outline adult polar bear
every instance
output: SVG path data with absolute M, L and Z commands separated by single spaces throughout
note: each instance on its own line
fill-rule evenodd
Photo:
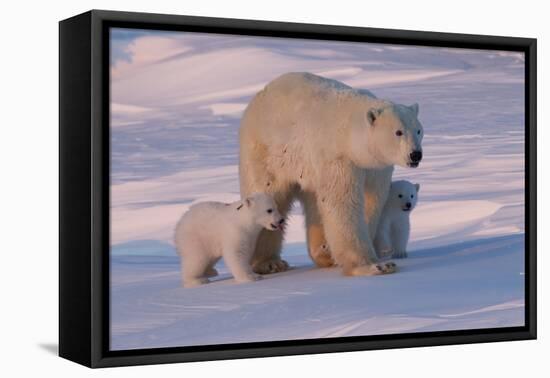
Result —
M 421 159 L 422 126 L 417 119 L 418 105 L 409 107 L 377 99 L 368 92 L 355 90 L 345 84 L 308 73 L 287 73 L 273 80 L 251 100 L 243 116 L 240 129 L 240 163 L 239 168 L 241 195 L 245 197 L 255 192 L 266 192 L 273 196 L 284 218 L 295 199 L 300 199 L 305 210 L 308 247 L 311 256 L 326 241 L 336 264 L 342 267 L 345 275 L 369 275 L 391 273 L 396 269 L 393 263 L 378 264 L 364 210 L 364 184 L 368 169 L 386 169 L 394 165 L 416 167 Z M 280 256 L 283 235 L 261 231 L 251 263 L 255 272 L 263 274 L 287 270 L 288 265 Z

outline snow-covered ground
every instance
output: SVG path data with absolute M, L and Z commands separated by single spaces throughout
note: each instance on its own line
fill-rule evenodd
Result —
M 112 103 L 111 346 L 112 350 L 194 345 L 515 326 L 524 325 L 524 66 L 523 55 L 503 52 L 190 34 L 117 30 L 112 33 Z M 253 94 L 275 77 L 287 71 L 309 71 L 373 91 L 379 97 L 406 104 L 418 102 L 425 133 L 423 162 L 417 170 L 398 168 L 395 175 L 421 184 L 420 200 L 413 214 L 409 259 L 398 260 L 399 272 L 389 276 L 343 278 L 338 269 L 316 269 L 307 256 L 301 211 L 298 205 L 293 210 L 283 255 L 295 268 L 250 284 L 235 284 L 222 263 L 217 267 L 221 274 L 213 283 L 194 289 L 180 288 L 179 265 L 172 242 L 173 228 L 180 215 L 193 203 L 206 200 L 231 201 L 238 199 L 238 123 L 243 110 Z

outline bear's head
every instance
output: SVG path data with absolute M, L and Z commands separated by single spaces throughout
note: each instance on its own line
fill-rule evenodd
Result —
M 277 206 L 272 196 L 264 193 L 254 193 L 243 200 L 243 205 L 246 210 L 242 213 L 246 213 L 251 216 L 249 219 L 255 224 L 272 231 L 278 230 L 282 230 L 285 224 L 285 220 L 278 211 Z
M 381 168 L 391 165 L 416 168 L 422 159 L 422 150 L 423 128 L 418 118 L 419 106 L 415 104 L 408 106 L 384 102 L 377 106 L 367 109 L 352 135 L 352 149 L 354 153 L 356 164 L 364 168 Z M 367 145 L 365 149 L 365 139 Z
M 418 198 L 418 194 L 420 186 L 419 184 L 414 184 L 408 181 L 404 180 L 399 180 L 391 182 L 390 190 L 386 204 L 386 208 L 387 207 L 394 211 L 400 211 L 408 212 L 412 211 L 415 207 L 417 203 Z

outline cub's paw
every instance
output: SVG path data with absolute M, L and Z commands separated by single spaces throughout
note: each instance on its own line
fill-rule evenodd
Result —
M 265 261 L 254 264 L 253 269 L 255 273 L 262 274 L 268 274 L 281 272 L 285 271 L 289 269 L 289 264 L 285 260 L 279 259 L 273 259 Z
M 394 258 L 404 258 L 408 257 L 408 253 L 405 251 L 394 251 L 391 257 Z

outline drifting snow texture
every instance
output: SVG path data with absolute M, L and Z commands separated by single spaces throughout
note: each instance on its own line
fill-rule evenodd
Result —
M 111 349 L 126 349 L 428 331 L 513 326 L 524 325 L 524 149 L 523 56 L 515 53 L 312 41 L 172 33 L 124 33 L 115 31 L 112 72 L 112 154 Z M 242 111 L 254 93 L 275 77 L 287 71 L 308 71 L 373 91 L 379 97 L 406 104 L 418 102 L 426 136 L 423 141 L 424 159 L 419 169 L 396 169 L 395 177 L 421 183 L 422 195 L 412 217 L 408 259 L 398 261 L 399 273 L 387 276 L 346 278 L 338 269 L 315 269 L 307 256 L 301 211 L 298 205 L 292 212 L 283 255 L 296 269 L 249 284 L 235 284 L 223 264 L 217 267 L 221 274 L 214 283 L 195 289 L 180 288 L 179 262 L 173 246 L 173 229 L 179 217 L 191 204 L 207 200 L 229 202 L 238 200 L 238 125 Z

